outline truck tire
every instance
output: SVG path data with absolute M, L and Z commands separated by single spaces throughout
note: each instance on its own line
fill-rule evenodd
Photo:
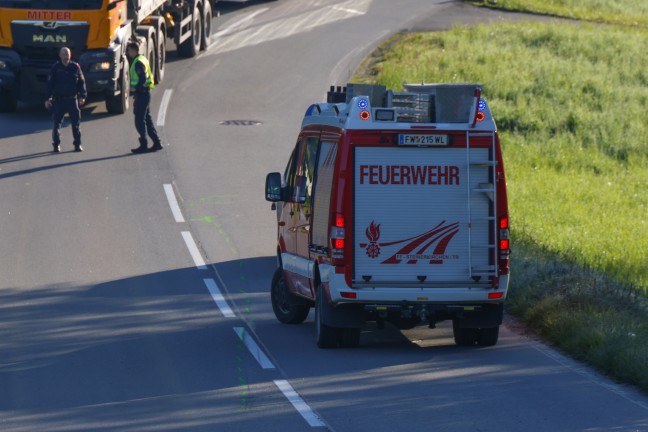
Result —
M 271 284 L 271 301 L 273 310 L 276 317 L 280 322 L 287 324 L 298 324 L 303 322 L 307 317 L 309 313 L 310 307 L 306 305 L 297 304 L 292 298 L 293 294 L 289 292 L 288 288 L 285 283 L 283 268 L 278 268 L 274 273 Z
M 17 107 L 17 98 L 15 92 L 8 90 L 4 91 L 0 91 L 0 112 L 12 112 L 16 111 Z
M 359 346 L 360 342 L 360 338 L 361 328 L 339 328 L 338 331 L 338 342 L 340 347 L 347 348 L 355 348 Z
M 477 344 L 481 346 L 492 346 L 496 345 L 498 341 L 499 331 L 499 326 L 495 327 L 489 328 L 482 328 L 478 330 L 477 340 Z
M 206 50 L 211 43 L 212 28 L 212 21 L 213 15 L 210 1 L 206 1 L 204 5 L 203 15 L 204 19 L 202 27 L 201 43 L 200 50 Z
M 166 58 L 166 37 L 163 31 L 161 29 L 157 34 L 156 54 L 155 63 L 156 65 L 154 75 L 154 82 L 156 85 L 161 83 L 164 77 Z
M 130 88 L 130 79 L 128 67 L 127 68 L 128 63 L 124 60 L 124 65 L 120 77 L 120 86 L 121 92 L 117 95 L 110 95 L 106 96 L 106 108 L 109 113 L 114 114 L 122 114 L 128 111 L 130 102 L 129 98 Z
M 202 17 L 200 12 L 196 6 L 192 13 L 192 25 L 190 37 L 180 44 L 178 51 L 182 57 L 195 57 L 198 53 L 200 49 L 202 36 Z
M 316 342 L 318 347 L 323 349 L 336 348 L 338 344 L 338 329 L 327 325 L 323 321 L 323 309 L 331 307 L 326 301 L 324 291 L 324 289 L 320 286 L 317 291 L 316 295 L 315 318 Z
M 461 346 L 473 346 L 476 344 L 478 336 L 478 329 L 474 328 L 460 328 L 460 321 L 457 319 L 453 319 L 453 330 L 454 338 L 456 345 Z

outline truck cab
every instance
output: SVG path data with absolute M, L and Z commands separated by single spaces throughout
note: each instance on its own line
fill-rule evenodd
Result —
M 368 321 L 390 322 L 404 329 L 423 324 L 433 327 L 441 321 L 452 320 L 455 340 L 458 345 L 493 345 L 497 342 L 509 280 L 509 224 L 504 167 L 495 121 L 478 84 L 434 84 L 406 85 L 404 92 L 395 92 L 382 86 L 350 84 L 345 88 L 330 88 L 326 103 L 313 104 L 307 109 L 296 144 L 283 173 L 269 173 L 266 182 L 266 198 L 277 206 L 277 268 L 271 284 L 271 299 L 276 318 L 283 323 L 303 323 L 312 306 L 315 310 L 316 343 L 323 348 L 359 345 L 361 327 Z

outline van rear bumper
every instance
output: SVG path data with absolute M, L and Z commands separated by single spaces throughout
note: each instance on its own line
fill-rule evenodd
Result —
M 328 287 L 330 299 L 333 304 L 380 304 L 384 305 L 409 303 L 422 305 L 427 304 L 446 305 L 455 304 L 459 305 L 468 304 L 502 304 L 507 297 L 509 280 L 509 275 L 500 275 L 498 288 L 494 288 L 490 286 L 463 286 L 452 284 L 445 286 L 441 285 L 433 287 L 417 287 L 412 285 L 390 286 L 375 286 L 349 287 L 343 274 L 336 274 L 333 267 L 325 266 L 320 266 L 320 274 L 324 285 Z

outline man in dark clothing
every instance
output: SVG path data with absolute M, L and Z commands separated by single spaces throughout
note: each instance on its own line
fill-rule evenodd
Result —
M 60 153 L 60 129 L 63 118 L 66 112 L 68 112 L 72 128 L 74 149 L 77 153 L 82 151 L 80 125 L 80 106 L 84 106 L 87 94 L 84 76 L 78 63 L 71 61 L 71 51 L 66 47 L 62 47 L 59 52 L 60 61 L 56 62 L 51 69 L 47 87 L 49 98 L 44 104 L 47 109 L 53 108 L 52 119 L 53 123 L 52 140 L 53 152 Z
M 154 152 L 163 149 L 161 142 L 153 122 L 150 112 L 150 102 L 151 98 L 150 91 L 154 86 L 152 73 L 148 59 L 144 56 L 139 54 L 139 44 L 136 42 L 130 42 L 127 47 L 127 53 L 131 61 L 130 75 L 131 79 L 131 89 L 134 93 L 134 106 L 135 126 L 139 136 L 139 147 L 131 150 L 134 153 Z M 152 148 L 147 148 L 147 133 L 153 142 Z

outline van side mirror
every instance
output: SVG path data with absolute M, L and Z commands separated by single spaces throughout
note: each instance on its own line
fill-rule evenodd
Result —
M 265 193 L 265 197 L 267 201 L 275 202 L 282 201 L 282 193 L 281 178 L 281 174 L 277 172 L 269 173 L 266 177 Z

